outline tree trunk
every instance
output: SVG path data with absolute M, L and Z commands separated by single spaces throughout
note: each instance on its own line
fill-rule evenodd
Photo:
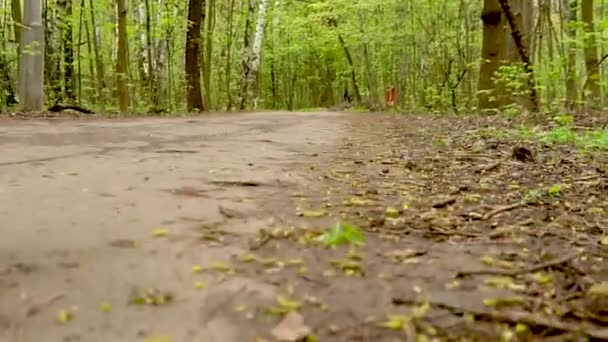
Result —
M 582 20 L 584 24 L 586 36 L 585 39 L 585 64 L 587 75 L 586 85 L 587 85 L 589 92 L 586 98 L 587 108 L 598 109 L 602 107 L 602 95 L 600 85 L 597 40 L 595 36 L 593 0 L 582 0 L 581 6 Z M 587 91 L 587 89 L 582 90 Z
M 565 13 L 565 18 L 567 22 L 568 29 L 567 30 L 569 39 L 566 45 L 567 51 L 567 63 L 566 94 L 566 108 L 569 110 L 574 110 L 576 105 L 577 92 L 576 88 L 577 70 L 576 63 L 577 65 L 577 50 L 575 42 L 576 36 L 577 4 L 577 0 L 563 0 L 563 10 Z
M 94 2 L 93 0 L 89 0 L 89 6 L 90 16 L 93 41 L 93 49 L 95 58 L 95 62 L 97 85 L 96 99 L 99 106 L 104 107 L 104 91 L 106 86 L 105 81 L 105 71 L 104 65 L 100 51 L 101 47 L 100 48 L 101 42 L 100 30 L 98 27 L 96 22 Z
M 61 11 L 61 26 L 60 30 L 61 34 L 61 47 L 63 55 L 63 70 L 63 79 L 65 99 L 71 103 L 75 102 L 74 81 L 74 61 L 72 29 L 72 0 L 59 0 L 57 4 Z
M 144 0 L 145 12 L 146 49 L 147 55 L 147 83 L 150 98 L 151 106 L 150 110 L 155 111 L 159 110 L 157 78 L 156 64 L 154 59 L 152 39 L 151 16 L 152 11 L 150 5 L 150 0 Z
M 231 0 L 229 9 L 228 18 L 228 27 L 226 47 L 226 58 L 225 77 L 227 101 L 227 106 L 226 110 L 230 111 L 232 107 L 231 82 L 231 76 L 232 56 L 231 52 L 232 46 L 233 26 L 234 14 L 234 6 L 235 0 Z
M 505 58 L 505 48 L 508 36 L 505 29 L 505 19 L 500 4 L 498 0 L 484 0 L 484 5 L 481 18 L 483 23 L 482 60 L 479 77 L 478 88 L 478 107 L 480 110 L 497 109 L 501 107 L 505 104 L 505 100 L 499 96 L 499 90 L 494 78 L 496 72 L 502 64 Z
M 205 105 L 207 108 L 211 108 L 211 100 L 212 96 L 211 91 L 211 72 L 213 44 L 213 33 L 215 25 L 215 0 L 208 0 L 207 6 L 208 10 L 208 13 L 206 17 L 206 26 L 205 51 L 205 56 L 203 66 L 203 75 L 204 95 Z
M 247 75 L 246 86 L 248 90 L 247 93 L 251 92 L 251 97 L 254 111 L 257 107 L 259 93 L 255 89 L 254 84 L 257 78 L 261 59 L 261 50 L 264 37 L 264 33 L 266 16 L 266 12 L 268 4 L 268 0 L 261 0 L 258 12 L 258 16 L 256 24 L 256 28 L 252 48 L 249 70 L 249 74 Z
M 126 0 L 116 0 L 117 21 L 118 21 L 117 59 L 116 66 L 117 87 L 118 105 L 120 113 L 125 113 L 129 111 L 129 106 L 130 102 L 128 84 L 128 47 L 127 24 L 127 13 Z
M 205 111 L 201 91 L 201 77 L 199 57 L 200 53 L 201 26 L 203 6 L 204 0 L 190 0 L 188 10 L 188 26 L 186 40 L 185 63 L 185 70 L 187 81 L 187 105 L 188 111 Z
M 249 75 L 251 71 L 251 54 L 250 39 L 251 33 L 250 31 L 254 16 L 255 10 L 255 0 L 248 0 L 247 3 L 248 4 L 247 9 L 248 8 L 245 25 L 244 40 L 242 61 L 241 62 L 242 68 L 242 72 L 240 84 L 240 89 L 239 94 L 240 100 L 239 109 L 243 111 L 246 107 L 248 96 L 248 85 Z
M 27 53 L 22 52 L 20 56 L 20 63 L 19 82 L 21 109 L 24 111 L 39 111 L 43 109 L 44 93 L 44 28 L 42 24 L 42 8 L 40 0 L 30 0 L 25 2 L 23 20 L 23 25 L 28 28 L 21 32 L 21 45 Z
M 20 46 L 21 38 L 21 29 L 22 19 L 21 0 L 11 0 L 11 11 L 13 22 L 14 36 L 17 47 L 17 56 L 21 56 L 21 44 Z M 18 69 L 19 71 L 19 64 Z
M 508 0 L 499 0 L 503 11 L 511 29 L 511 34 L 522 62 L 523 62 L 525 70 L 527 74 L 527 85 L 529 97 L 529 101 L 527 104 L 528 109 L 532 112 L 537 112 L 539 108 L 533 68 L 530 58 L 528 45 L 526 37 L 522 32 L 520 28 L 520 22 L 524 23 L 526 19 L 518 21 L 511 9 Z
M 341 45 L 343 49 L 349 65 L 350 69 L 351 80 L 353 84 L 353 88 L 355 93 L 355 99 L 357 103 L 357 104 L 361 104 L 361 97 L 356 76 L 356 74 L 352 57 L 341 34 L 338 34 L 338 38 Z

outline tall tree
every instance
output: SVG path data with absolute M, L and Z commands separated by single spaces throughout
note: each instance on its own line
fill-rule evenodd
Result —
M 189 111 L 205 111 L 201 91 L 201 71 L 199 59 L 200 55 L 200 47 L 202 14 L 205 6 L 205 0 L 190 0 L 188 8 L 188 26 L 186 39 L 185 62 L 185 70 L 187 81 L 187 107 Z
M 526 35 L 522 32 L 523 20 L 518 20 L 511 9 L 508 0 L 499 0 L 504 14 L 511 29 L 511 34 L 519 56 L 527 74 L 525 77 L 527 81 L 527 91 L 529 95 L 529 100 L 526 107 L 533 112 L 537 112 L 539 107 L 535 83 L 534 72 L 529 52 L 529 47 Z
M 117 89 L 118 105 L 120 113 L 125 113 L 129 111 L 129 107 L 130 101 L 128 85 L 128 46 L 127 23 L 127 11 L 126 0 L 116 0 L 116 12 L 118 33 L 117 46 L 116 77 Z
M 44 93 L 44 71 L 43 67 L 44 61 L 44 29 L 42 23 L 42 5 L 40 0 L 30 0 L 25 2 L 23 17 L 23 24 L 26 29 L 21 32 L 21 47 L 19 80 L 20 98 L 21 109 L 25 111 L 39 111 L 43 109 Z
M 577 80 L 577 54 L 576 41 L 577 0 L 563 0 L 562 7 L 564 14 L 564 18 L 567 23 L 567 33 L 568 37 L 566 39 L 565 46 L 567 51 L 566 86 L 566 110 L 573 110 L 575 107 L 577 95 L 576 78 Z
M 244 42 L 241 63 L 242 71 L 240 85 L 239 96 L 240 100 L 239 109 L 244 110 L 247 105 L 249 86 L 248 82 L 250 78 L 252 53 L 251 48 L 251 27 L 254 19 L 255 9 L 255 0 L 247 0 L 247 11 L 244 30 Z
M 498 86 L 495 81 L 495 75 L 502 63 L 505 57 L 505 46 L 508 38 L 505 29 L 505 20 L 499 0 L 484 0 L 483 10 L 481 18 L 483 23 L 483 34 L 481 60 L 482 60 L 479 76 L 478 89 L 478 106 L 480 110 L 500 108 L 505 102 L 498 97 L 497 98 Z
M 586 83 L 589 92 L 586 101 L 588 107 L 596 109 L 602 107 L 602 96 L 600 84 L 600 80 L 597 41 L 594 24 L 594 7 L 593 0 L 582 0 L 581 5 L 582 20 L 585 28 L 585 64 L 587 75 Z M 582 89 L 586 91 L 587 89 Z
M 61 36 L 61 48 L 63 56 L 63 79 L 65 99 L 70 102 L 74 102 L 76 98 L 74 83 L 75 83 L 74 72 L 73 32 L 72 25 L 72 0 L 58 0 L 57 4 L 61 11 L 61 24 L 60 28 Z

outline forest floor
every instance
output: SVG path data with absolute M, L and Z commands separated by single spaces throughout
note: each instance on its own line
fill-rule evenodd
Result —
M 277 341 L 422 341 L 459 339 L 484 341 L 608 339 L 608 153 L 566 144 L 549 146 L 522 134 L 511 134 L 514 124 L 498 118 L 287 112 L 213 115 L 189 118 L 0 120 L 0 341 L 139 341 L 208 342 Z M 341 241 L 349 243 L 331 248 L 326 245 Z

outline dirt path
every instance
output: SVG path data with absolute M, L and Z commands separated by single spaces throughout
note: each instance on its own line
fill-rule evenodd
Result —
M 603 241 L 608 225 L 607 182 L 604 175 L 605 154 L 588 155 L 572 149 L 550 148 L 486 133 L 501 128 L 480 119 L 448 119 L 320 113 L 259 113 L 244 115 L 213 116 L 202 119 L 153 119 L 108 121 L 2 122 L 0 126 L 0 223 L 0 341 L 141 341 L 161 335 L 171 339 L 149 341 L 271 341 L 288 333 L 303 336 L 305 331 L 323 341 L 420 341 L 462 338 L 479 340 L 594 337 L 608 340 L 607 321 L 608 252 Z M 343 219 L 365 232 L 365 246 L 326 248 L 317 239 L 330 225 Z M 284 317 L 302 319 L 281 331 L 275 329 Z M 74 317 L 66 322 L 56 323 L 63 309 Z M 524 157 L 512 153 L 519 146 Z
M 223 302 L 240 292 L 258 291 L 261 296 L 273 296 L 273 287 L 250 280 L 232 278 L 219 284 L 206 284 L 211 289 L 195 289 L 195 281 L 206 281 L 205 277 L 193 274 L 192 267 L 226 260 L 246 246 L 247 238 L 259 229 L 279 225 L 282 211 L 292 211 L 282 200 L 291 184 L 302 182 L 307 178 L 307 167 L 311 160 L 326 158 L 344 133 L 344 121 L 339 114 L 292 114 L 264 113 L 235 116 L 230 115 L 196 119 L 156 119 L 111 121 L 5 122 L 0 128 L 0 217 L 3 236 L 0 240 L 0 341 L 133 341 L 142 336 L 164 334 L 176 341 L 240 341 L 238 323 L 222 318 Z M 146 289 L 154 288 L 176 294 L 171 307 L 147 309 L 127 305 L 129 295 L 135 287 Z M 54 323 L 57 311 L 77 307 L 73 322 L 60 326 Z M 57 302 L 44 307 L 39 314 L 26 318 L 26 310 L 56 295 L 64 295 Z M 155 238 L 151 235 L 154 228 L 166 228 L 170 232 L 166 238 Z M 111 313 L 103 313 L 99 306 L 106 302 L 112 305 Z M 237 182 L 252 182 L 251 186 L 243 186 Z

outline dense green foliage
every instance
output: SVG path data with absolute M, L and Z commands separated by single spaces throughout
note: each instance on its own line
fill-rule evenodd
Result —
M 277 108 L 297 109 L 335 106 L 347 100 L 357 101 L 356 90 L 360 93 L 362 108 L 377 109 L 383 107 L 385 90 L 393 85 L 397 91 L 397 107 L 404 111 L 453 111 L 462 112 L 475 110 L 481 51 L 481 1 L 463 0 L 317 0 L 269 0 L 260 70 L 255 86 L 259 108 Z M 115 109 L 116 18 L 114 0 L 72 2 L 69 13 L 54 0 L 47 0 L 43 12 L 46 22 L 46 84 L 47 104 L 65 101 L 71 79 L 76 91 L 74 102 L 96 109 Z M 134 0 L 128 3 L 129 71 L 131 106 L 134 111 L 184 111 L 186 97 L 184 57 L 188 1 Z M 208 78 L 206 96 L 208 109 L 224 110 L 238 107 L 248 0 L 215 1 L 207 0 L 203 29 L 203 79 Z M 576 78 L 578 92 L 586 85 L 583 45 L 588 36 L 582 24 L 575 22 L 574 31 L 569 31 L 566 8 L 568 1 L 535 1 L 534 27 L 529 39 L 537 78 L 537 85 L 544 108 L 561 108 L 565 102 L 568 48 L 577 49 Z M 0 6 L 0 78 L 2 109 L 9 105 L 7 99 L 17 80 L 17 52 L 10 2 L 4 1 Z M 600 52 L 606 45 L 606 5 L 602 1 L 595 10 Z M 67 26 L 71 26 L 74 74 L 66 77 L 66 50 L 62 46 Z M 499 76 L 518 90 L 518 70 L 506 67 Z M 148 40 L 146 26 L 147 12 L 150 23 Z M 608 78 L 602 77 L 601 85 L 605 89 Z

